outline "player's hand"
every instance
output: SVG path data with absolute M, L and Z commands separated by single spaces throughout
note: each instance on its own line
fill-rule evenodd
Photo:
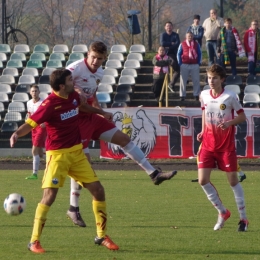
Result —
M 112 121 L 113 117 L 113 114 L 109 112 L 104 112 L 103 117 L 107 119 L 108 121 Z
M 216 126 L 220 128 L 223 130 L 227 129 L 230 125 L 230 123 L 228 122 L 224 122 L 226 121 L 222 122 Z
M 14 147 L 14 145 L 17 141 L 18 139 L 18 135 L 15 133 L 13 133 L 10 139 L 10 147 Z
M 203 137 L 203 133 L 202 132 L 198 134 L 197 137 L 197 141 L 202 142 Z

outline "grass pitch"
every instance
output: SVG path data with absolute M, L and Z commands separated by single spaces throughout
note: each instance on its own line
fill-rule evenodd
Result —
M 120 260 L 144 260 L 201 259 L 256 260 L 260 259 L 260 194 L 259 190 L 260 182 L 260 175 L 256 172 L 247 172 L 247 178 L 242 184 L 245 193 L 247 212 L 250 224 L 248 232 L 237 232 L 237 226 L 239 218 L 232 191 L 228 184 L 224 173 L 217 171 L 212 172 L 212 181 L 216 187 L 224 204 L 231 212 L 231 217 L 221 231 L 213 231 L 213 227 L 217 219 L 217 212 L 208 200 L 198 183 L 192 183 L 191 179 L 196 178 L 196 172 L 180 171 L 173 179 L 155 187 L 143 171 L 96 171 L 106 191 L 108 214 L 108 233 L 115 242 L 120 246 L 120 251 L 112 252 L 101 246 L 94 245 L 95 226 L 90 195 L 86 190 L 82 191 L 80 206 L 82 215 L 87 224 L 87 228 L 80 228 L 73 225 L 71 221 L 66 218 L 66 214 L 69 204 L 69 193 L 70 183 L 68 177 L 63 188 L 60 189 L 57 199 L 49 211 L 48 217 L 40 242 L 47 252 L 42 255 L 36 255 L 26 249 L 30 238 L 36 205 L 42 197 L 41 179 L 34 181 L 24 180 L 29 171 L 0 171 L 0 196 L 2 203 L 7 195 L 14 192 L 22 194 L 26 199 L 27 207 L 24 213 L 17 217 L 7 215 L 3 209 L 0 212 L 0 259 L 65 259 L 82 259 L 95 260 L 99 259 Z M 38 175 L 42 176 L 42 172 Z

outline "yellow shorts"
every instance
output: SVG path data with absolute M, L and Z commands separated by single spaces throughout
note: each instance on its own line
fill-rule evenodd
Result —
M 94 182 L 99 181 L 94 171 L 88 161 L 82 149 L 74 151 L 65 153 L 60 153 L 55 154 L 46 152 L 46 167 L 43 178 L 42 183 L 42 188 L 56 188 L 63 187 L 64 182 L 67 176 L 68 175 L 80 184 L 85 183 L 90 183 Z

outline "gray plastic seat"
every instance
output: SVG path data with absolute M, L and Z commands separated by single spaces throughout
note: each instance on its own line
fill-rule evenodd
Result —
M 29 97 L 27 93 L 14 93 L 13 97 L 12 98 L 12 102 L 24 102 L 24 103 L 28 101 L 29 101 Z
M 34 46 L 33 53 L 44 53 L 45 55 L 50 53 L 49 46 L 45 44 L 38 44 Z
M 133 86 L 135 85 L 135 78 L 133 76 L 127 75 L 125 76 L 121 76 L 119 79 L 118 84 L 129 84 Z
M 127 51 L 126 46 L 121 44 L 115 44 L 117 45 L 113 45 L 111 48 L 111 51 L 109 52 L 114 53 L 123 53 L 121 54 L 126 55 Z
M 39 97 L 43 100 L 47 98 L 48 97 L 48 93 L 41 92 L 39 95 Z
M 59 69 L 63 68 L 62 61 L 60 60 L 49 60 L 46 65 L 47 68 L 54 68 Z
M 120 60 L 107 60 L 106 65 L 105 63 L 105 68 L 111 68 L 120 69 L 122 68 L 122 64 Z
M 7 60 L 7 56 L 6 53 L 1 53 L 0 51 L 0 61 L 4 62 L 2 63 L 7 62 L 8 58 Z
M 27 111 L 27 110 L 24 103 L 22 102 L 12 102 L 10 103 L 9 103 L 7 112 L 18 112 L 23 113 Z
M 7 63 L 6 67 L 8 68 L 12 67 L 13 68 L 21 69 L 23 68 L 23 64 L 22 60 L 21 60 L 15 59 L 17 60 L 9 60 Z
M 69 59 L 67 60 L 71 60 L 75 61 L 79 60 L 84 59 L 84 54 L 79 52 L 74 52 L 76 53 L 72 53 L 69 55 Z
M 88 52 L 88 48 L 87 45 L 83 44 L 77 44 L 72 47 L 72 51 L 70 52 L 75 53 L 81 53 L 86 54 Z
M 113 68 L 105 68 L 103 71 L 104 74 L 102 75 L 109 75 L 114 77 L 115 78 L 119 77 L 118 76 L 118 72 L 117 69 Z
M 12 92 L 11 86 L 9 84 L 1 83 L 0 84 L 0 92 L 6 93 L 7 94 L 11 94 Z
M 106 84 L 100 83 L 98 86 L 97 92 L 102 92 L 109 93 L 109 94 L 113 93 L 113 89 L 111 85 L 110 84 Z
M 49 62 L 51 60 L 56 60 L 65 61 L 65 57 L 64 53 L 60 53 L 56 52 L 57 53 L 52 53 L 49 58 Z
M 52 92 L 52 89 L 50 85 L 48 84 L 38 84 L 39 89 L 40 93 L 48 93 L 48 94 Z
M 34 68 L 25 68 L 22 73 L 22 75 L 30 75 L 34 77 L 38 77 L 39 75 L 38 69 Z
M 47 76 L 52 75 L 50 74 L 57 69 L 54 68 L 46 68 L 45 69 L 44 68 L 42 72 L 42 76 L 45 75 L 49 75 Z
M 4 118 L 5 123 L 6 121 L 10 121 L 17 122 L 24 120 L 22 118 L 22 116 L 20 112 L 7 112 Z
M 21 75 L 18 81 L 18 84 L 35 84 L 35 77 L 31 75 Z
M 53 49 L 53 53 L 60 53 L 67 54 L 69 53 L 69 49 L 67 45 L 63 44 L 58 44 L 54 46 Z
M 253 93 L 255 93 L 259 95 L 260 93 L 260 86 L 258 85 L 247 85 L 244 90 L 244 94 Z
M 12 52 L 9 44 L 0 44 L 0 52 L 3 53 L 7 54 L 8 55 Z
M 249 94 L 245 94 L 243 98 L 243 104 L 250 103 L 255 103 L 259 104 L 260 102 L 260 98 L 258 94 L 254 93 L 247 93 Z
M 125 58 L 124 60 L 124 55 L 121 53 L 110 53 L 108 57 L 108 60 L 121 60 L 119 61 L 124 62 Z
M 139 44 L 135 44 L 131 46 L 130 45 L 129 53 L 142 53 L 140 54 L 145 55 L 146 50 L 144 45 Z
M 129 53 L 127 57 L 127 60 L 138 60 L 140 63 L 143 62 L 143 55 L 140 53 Z
M 225 89 L 230 90 L 237 94 L 238 96 L 241 92 L 240 87 L 239 85 L 227 85 L 226 84 Z
M 138 70 L 136 71 L 140 70 L 141 66 L 140 67 L 140 62 L 137 60 L 126 60 L 124 64 L 124 68 L 132 68 Z
M 16 68 L 5 68 L 2 73 L 2 75 L 11 75 L 17 78 L 19 75 L 18 69 Z
M 104 75 L 102 78 L 101 82 L 100 83 L 112 85 L 115 85 L 116 83 L 115 78 L 112 76 L 108 75 Z
M 15 80 L 14 76 L 10 75 L 4 75 L 0 76 L 0 83 L 10 84 L 9 85 L 15 84 Z
M 24 54 L 30 53 L 30 49 L 29 45 L 25 44 L 19 44 L 15 46 L 14 49 L 14 53 L 26 53 Z
M 137 71 L 134 69 L 130 68 L 126 68 L 121 71 L 121 76 L 124 76 L 129 75 L 135 77 L 133 78 L 137 78 L 138 74 L 137 76 Z

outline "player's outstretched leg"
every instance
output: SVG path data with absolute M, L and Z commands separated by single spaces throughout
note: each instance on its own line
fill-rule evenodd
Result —
M 239 182 L 244 182 L 242 181 L 246 179 L 246 176 L 244 172 L 243 171 L 239 171 L 238 173 L 237 171 Z
M 82 188 L 75 180 L 71 178 L 71 182 L 70 199 L 70 207 L 66 214 L 69 219 L 71 219 L 74 224 L 79 226 L 80 227 L 86 227 L 86 225 L 80 214 L 79 209 L 79 201 L 80 193 Z

